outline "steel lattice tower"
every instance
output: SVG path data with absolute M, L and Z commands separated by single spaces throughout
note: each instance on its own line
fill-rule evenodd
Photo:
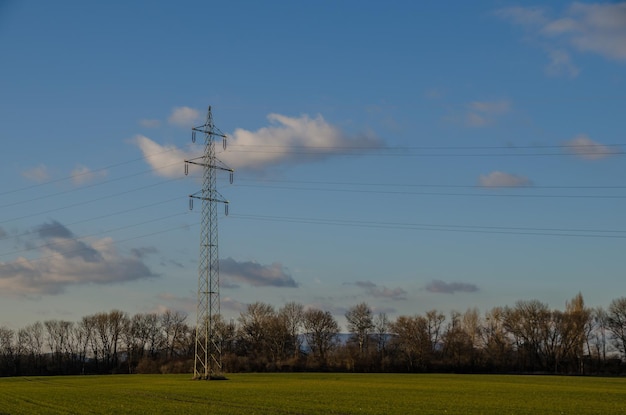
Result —
M 221 341 L 215 329 L 215 324 L 220 312 L 218 237 L 218 224 L 217 203 L 224 203 L 228 215 L 228 201 L 223 198 L 216 188 L 216 178 L 218 170 L 230 171 L 231 184 L 233 179 L 233 170 L 225 166 L 216 158 L 215 138 L 222 137 L 224 149 L 226 145 L 226 136 L 214 126 L 210 107 L 209 105 L 205 124 L 197 127 L 192 127 L 192 141 L 195 142 L 196 131 L 204 134 L 204 155 L 195 159 L 185 160 L 185 174 L 188 174 L 188 164 L 194 164 L 203 167 L 202 190 L 189 196 L 190 209 L 193 209 L 193 200 L 199 198 L 202 202 L 199 263 L 198 276 L 196 336 L 194 366 L 194 379 L 211 379 L 222 378 Z

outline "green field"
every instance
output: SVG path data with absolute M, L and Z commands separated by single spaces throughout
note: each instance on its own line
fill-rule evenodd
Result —
M 626 378 L 563 377 L 549 376 L 355 374 L 309 374 L 231 374 L 228 381 L 195 381 L 184 375 L 136 375 L 8 378 L 0 378 L 0 414 L 270 414 L 536 414 L 626 414 Z

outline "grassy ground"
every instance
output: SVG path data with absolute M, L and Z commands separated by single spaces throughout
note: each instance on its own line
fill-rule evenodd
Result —
M 348 374 L 231 374 L 228 381 L 195 381 L 184 375 L 144 375 L 6 378 L 0 379 L 0 414 L 253 414 L 526 414 L 626 414 L 626 378 L 561 377 L 547 376 Z

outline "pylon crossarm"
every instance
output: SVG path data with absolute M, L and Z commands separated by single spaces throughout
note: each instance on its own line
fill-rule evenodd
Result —
M 203 163 L 191 161 L 194 159 L 190 160 L 185 160 L 185 163 L 190 164 L 192 164 L 204 167 L 220 170 L 230 172 L 234 172 L 234 170 L 230 168 L 220 165 L 212 165 L 208 163 Z

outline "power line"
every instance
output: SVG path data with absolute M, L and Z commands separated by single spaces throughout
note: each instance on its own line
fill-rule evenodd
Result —
M 229 144 L 229 148 L 234 147 L 271 148 L 282 148 L 311 149 L 342 150 L 376 149 L 385 150 L 487 150 L 494 149 L 499 150 L 504 149 L 508 150 L 527 149 L 563 149 L 584 148 L 611 147 L 619 147 L 626 146 L 626 143 L 598 144 L 570 144 L 548 145 L 509 145 L 487 146 L 402 146 L 392 147 L 360 146 L 317 146 L 301 145 L 241 144 Z
M 270 189 L 283 190 L 306 191 L 332 192 L 349 193 L 375 194 L 398 195 L 438 196 L 493 198 L 546 198 L 559 199 L 563 198 L 584 199 L 626 199 L 626 195 L 567 195 L 545 194 L 529 194 L 475 193 L 434 192 L 399 191 L 373 190 L 369 189 L 365 190 L 361 189 L 331 188 L 325 188 L 281 186 L 258 186 L 241 184 L 237 184 L 236 187 L 253 187 L 256 189 Z M 482 188 L 488 191 L 489 188 Z M 525 187 L 518 189 L 525 189 Z
M 94 174 L 94 173 L 103 172 L 113 168 L 132 163 L 145 160 L 166 153 L 179 150 L 178 148 L 170 148 L 165 150 L 147 155 L 142 157 L 116 163 L 100 168 L 77 174 L 67 176 L 24 187 L 7 191 L 0 193 L 0 196 L 19 192 L 60 182 L 71 180 L 77 177 Z M 157 169 L 163 168 L 168 166 L 163 166 Z M 83 186 L 80 188 L 84 188 L 87 186 Z
M 345 219 L 312 218 L 277 216 L 242 214 L 232 214 L 231 217 L 247 220 L 294 223 L 335 226 L 408 230 L 454 232 L 469 233 L 480 233 L 514 235 L 570 237 L 587 238 L 605 238 L 626 239 L 626 230 L 580 229 L 552 228 L 520 227 L 483 226 L 471 225 L 443 224 L 410 223 L 400 222 L 361 221 Z
M 174 181 L 182 180 L 182 176 L 181 178 L 176 178 L 163 181 L 149 185 L 143 186 L 125 191 L 116 193 L 82 202 L 79 202 L 61 207 L 48 210 L 15 218 L 0 221 L 0 224 L 8 223 L 27 218 L 58 211 L 73 207 L 81 206 L 87 204 L 91 203 L 126 194 L 134 193 L 134 192 L 157 186 Z
M 104 185 L 119 181 L 153 172 L 154 171 L 163 169 L 179 163 L 180 162 L 172 163 L 166 165 L 136 173 L 124 176 L 95 183 L 77 188 L 72 189 L 38 197 L 26 200 L 19 201 L 3 205 L 0 206 L 0 208 L 15 206 L 21 204 L 37 201 L 65 194 L 73 193 L 79 191 Z
M 396 183 L 354 182 L 313 181 L 297 180 L 261 179 L 249 179 L 241 178 L 236 182 L 270 183 L 306 184 L 339 186 L 341 185 L 365 187 L 406 187 L 429 188 L 458 188 L 484 190 L 497 189 L 503 189 L 520 188 L 515 186 L 492 186 L 488 187 L 479 185 L 429 184 L 420 184 L 410 183 L 406 184 Z M 626 189 L 626 186 L 592 185 L 578 185 L 574 186 L 566 185 L 538 185 L 532 184 L 521 188 L 525 190 L 528 189 L 608 189 Z
M 60 241 L 56 242 L 52 242 L 19 250 L 4 253 L 0 253 L 0 257 L 32 251 L 44 248 L 53 247 L 64 243 L 68 241 L 72 241 L 77 242 L 81 240 L 103 234 L 107 234 L 147 224 L 156 222 L 178 216 L 190 214 L 187 212 L 177 213 L 160 217 L 146 221 L 107 230 L 87 235 L 79 236 L 71 238 L 64 238 Z M 65 254 L 66 252 L 61 253 Z M 74 251 L 70 251 L 69 253 Z
M 59 224 L 58 227 L 67 227 L 83 223 L 97 220 L 122 214 L 155 206 L 171 202 L 176 200 L 180 200 L 182 198 L 179 196 L 165 200 L 156 202 L 154 202 L 149 204 L 127 209 L 98 216 L 69 223 L 63 224 L 64 225 Z M 9 237 L 9 236 L 17 238 L 29 235 L 38 232 L 35 230 L 32 230 L 16 234 L 0 236 L 0 241 Z
M 83 251 L 92 248 L 101 246 L 106 244 L 110 244 L 112 242 L 101 242 L 99 243 L 95 243 L 86 247 L 76 249 L 53 254 L 43 257 L 25 260 L 22 262 L 30 263 L 37 262 L 53 258 Z M 189 226 L 198 225 L 199 222 L 188 225 L 187 224 L 145 234 L 131 237 L 115 241 L 114 244 L 119 244 L 133 240 L 144 238 L 177 230 L 186 228 Z M 0 264 L 0 268 L 4 264 Z

